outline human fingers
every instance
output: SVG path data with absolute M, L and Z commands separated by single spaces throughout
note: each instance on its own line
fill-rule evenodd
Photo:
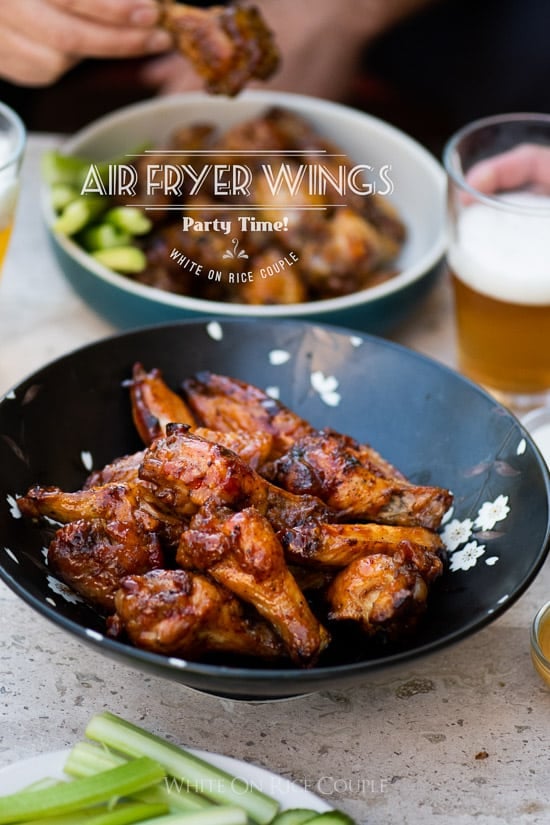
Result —
M 522 144 L 513 149 L 482 161 L 474 165 L 468 172 L 466 176 L 467 183 L 478 191 L 486 194 L 490 194 L 500 191 L 518 189 L 528 185 L 535 186 L 550 187 L 550 147 L 531 144 Z
M 158 22 L 160 14 L 160 5 L 154 0 L 96 0 L 92 3 L 88 0 L 49 0 L 50 3 L 65 12 L 108 25 L 125 25 L 149 27 L 154 25 Z
M 196 91 L 203 88 L 203 82 L 190 65 L 188 61 L 178 54 L 173 53 L 150 59 L 140 70 L 140 80 L 148 87 L 155 90 L 157 94 L 170 94 L 179 92 Z
M 169 49 L 172 42 L 169 34 L 157 28 L 136 27 L 105 24 L 70 13 L 45 0 L 27 0 L 23 3 L 4 2 L 0 3 L 0 27 L 17 33 L 33 43 L 38 43 L 70 58 L 97 57 L 116 57 L 137 56 Z M 36 26 L 36 21 L 40 21 L 40 25 Z
M 13 83 L 30 87 L 47 85 L 54 82 L 78 62 L 77 58 L 64 54 L 42 43 L 30 40 L 16 31 L 3 28 L 0 24 L 0 54 L 4 55 L 0 71 L 0 77 Z

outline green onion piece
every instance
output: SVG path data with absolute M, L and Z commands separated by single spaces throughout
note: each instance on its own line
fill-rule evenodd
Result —
M 157 763 L 146 756 L 97 775 L 66 783 L 40 791 L 22 791 L 6 796 L 0 797 L 0 824 L 19 822 L 43 816 L 52 816 L 79 810 L 90 805 L 107 802 L 122 796 L 133 793 L 161 781 L 165 776 L 165 770 Z
M 79 196 L 67 204 L 55 222 L 53 226 L 54 231 L 66 235 L 71 236 L 81 231 L 86 226 L 99 216 L 105 208 L 106 204 L 105 199 L 100 196 L 87 195 L 89 196 Z
M 128 758 L 114 753 L 104 746 L 100 747 L 90 742 L 81 741 L 72 748 L 65 762 L 64 770 L 67 775 L 78 778 L 95 774 L 127 762 Z M 147 803 L 161 803 L 167 805 L 173 812 L 197 811 L 211 806 L 210 802 L 187 788 L 176 780 L 167 778 L 160 785 L 145 789 L 133 795 L 134 798 Z
M 86 228 L 79 239 L 86 250 L 91 251 L 114 248 L 129 245 L 131 242 L 131 235 L 109 223 L 103 223 Z
M 266 825 L 273 819 L 279 808 L 278 802 L 252 785 L 234 777 L 179 747 L 162 739 L 127 721 L 108 712 L 93 716 L 86 729 L 86 736 L 131 756 L 148 756 L 163 765 L 169 775 L 184 782 L 193 790 L 222 805 L 236 805 L 246 810 L 250 818 L 261 825 Z
M 110 209 L 105 216 L 105 220 L 117 228 L 132 235 L 143 235 L 150 231 L 153 225 L 151 221 L 139 207 L 119 206 Z
M 144 270 L 147 264 L 147 259 L 143 251 L 135 247 L 126 246 L 108 249 L 98 250 L 91 254 L 93 258 L 106 267 L 120 273 L 131 274 L 139 273 Z

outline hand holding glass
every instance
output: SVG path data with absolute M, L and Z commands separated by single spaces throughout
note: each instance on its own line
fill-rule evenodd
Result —
M 450 140 L 445 151 L 445 164 L 448 175 L 449 237 L 448 261 L 454 285 L 459 365 L 462 371 L 517 411 L 541 404 L 550 392 L 550 116 L 534 114 L 511 114 L 484 119 L 465 127 Z
M 19 179 L 21 164 L 25 142 L 25 129 L 18 115 L 5 104 L 0 103 L 0 266 L 3 265 L 11 233 L 19 186 Z

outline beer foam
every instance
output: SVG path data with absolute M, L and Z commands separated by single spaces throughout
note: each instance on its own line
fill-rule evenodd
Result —
M 520 207 L 523 211 L 514 212 L 496 208 L 480 203 L 473 204 L 464 209 L 459 217 L 457 228 L 449 249 L 449 264 L 457 276 L 472 289 L 503 301 L 522 304 L 550 304 L 550 197 L 523 192 L 507 194 L 501 198 L 503 203 Z

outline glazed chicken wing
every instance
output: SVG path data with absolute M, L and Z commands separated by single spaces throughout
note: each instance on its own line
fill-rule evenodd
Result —
M 171 390 L 164 381 L 160 370 L 156 369 L 146 372 L 139 362 L 134 365 L 132 378 L 129 382 L 133 422 L 144 444 L 148 445 L 156 438 L 165 433 L 166 425 L 170 423 L 179 423 L 194 427 L 196 423 L 194 416 L 182 398 Z
M 283 641 L 293 661 L 302 665 L 312 665 L 328 642 L 328 634 L 313 615 L 305 598 L 287 567 L 282 548 L 269 522 L 253 508 L 247 508 L 237 513 L 223 514 L 219 512 L 199 513 L 192 523 L 191 529 L 183 533 L 176 559 L 183 568 L 203 570 L 256 609 L 275 629 Z
M 166 547 L 177 545 L 181 533 L 185 525 L 180 517 L 170 512 L 163 512 L 159 507 L 147 484 L 138 479 L 128 482 L 114 482 L 73 492 L 65 492 L 57 488 L 36 486 L 30 489 L 25 496 L 18 499 L 18 505 L 24 517 L 35 518 L 46 517 L 62 523 L 80 520 L 90 521 L 99 520 L 115 525 L 118 534 L 125 535 L 128 542 L 148 541 L 152 535 L 158 536 Z
M 98 519 L 117 520 L 124 524 L 141 523 L 145 529 L 155 530 L 156 522 L 150 513 L 141 509 L 138 489 L 139 479 L 137 484 L 117 482 L 74 492 L 66 492 L 56 487 L 45 487 L 35 486 L 29 489 L 26 495 L 17 499 L 20 512 L 26 517 L 31 518 L 47 517 L 64 524 L 79 519 Z
M 246 616 L 241 602 L 227 590 L 204 576 L 182 570 L 154 570 L 143 575 L 132 575 L 123 579 L 115 597 L 116 613 L 110 621 L 110 634 L 118 636 L 125 632 L 132 643 L 141 648 L 166 655 L 196 658 L 210 652 L 223 652 L 257 657 L 268 660 L 279 659 L 285 656 L 284 646 L 270 627 L 258 616 Z
M 140 574 L 163 566 L 164 559 L 158 536 L 154 533 L 128 529 L 128 525 L 112 520 L 93 519 L 88 521 L 80 519 L 72 522 L 59 529 L 49 546 L 47 558 L 50 569 L 89 603 L 108 613 L 114 612 L 115 594 L 123 578 L 131 574 Z
M 156 369 L 146 373 L 141 364 L 135 363 L 133 370 L 133 377 L 129 383 L 133 421 L 144 443 L 148 445 L 157 437 L 165 434 L 167 424 L 172 423 L 186 424 L 199 436 L 213 443 L 218 443 L 236 453 L 254 469 L 264 464 L 270 455 L 272 438 L 265 432 L 249 433 L 240 431 L 220 432 L 202 427 L 197 427 L 193 414 L 182 398 L 169 388 L 162 377 L 160 370 Z
M 143 450 L 136 453 L 118 458 L 101 468 L 90 473 L 83 486 L 83 489 L 119 483 L 132 484 L 138 480 L 138 473 L 139 467 L 143 459 Z
M 443 572 L 443 543 L 436 533 L 420 527 L 407 527 L 373 524 L 326 524 L 312 521 L 306 524 L 279 532 L 279 537 L 284 549 L 287 560 L 292 563 L 301 565 L 331 567 L 345 567 L 353 561 L 368 555 L 379 554 L 387 555 L 399 560 L 409 562 L 430 583 Z
M 225 6 L 213 6 L 203 9 L 167 0 L 162 0 L 162 12 L 161 24 L 173 34 L 177 48 L 184 56 L 188 58 L 198 74 L 205 80 L 206 88 L 210 93 L 234 96 L 252 79 L 267 80 L 279 66 L 279 55 L 271 32 L 257 7 L 243 2 L 231 3 Z
M 276 458 L 288 450 L 297 439 L 314 431 L 312 426 L 282 404 L 258 388 L 243 381 L 205 371 L 183 382 L 187 400 L 194 413 L 204 425 L 215 430 L 225 432 L 240 430 L 248 433 L 261 432 L 269 434 L 273 440 L 270 458 Z
M 234 379 L 209 373 L 203 373 L 183 383 L 189 403 L 195 414 L 209 426 L 221 430 L 230 430 L 237 426 L 248 432 L 260 431 L 269 433 L 273 440 L 272 456 L 276 459 L 270 468 L 263 467 L 261 472 L 290 493 L 315 495 L 347 519 L 384 521 L 390 524 L 415 525 L 437 529 L 452 500 L 450 493 L 442 488 L 412 485 L 371 447 L 359 444 L 351 438 L 329 430 L 316 431 L 310 424 L 258 388 Z
M 339 436 L 329 431 L 322 431 L 298 439 L 287 453 L 274 462 L 270 474 L 271 479 L 285 489 L 296 494 L 307 494 L 319 497 L 333 510 L 341 514 L 348 520 L 369 520 L 395 525 L 421 526 L 430 529 L 437 529 L 452 500 L 451 494 L 442 488 L 414 485 L 396 478 L 386 478 L 360 460 L 356 451 L 350 450 Z
M 333 620 L 352 620 L 360 623 L 365 632 L 372 635 L 380 630 L 403 632 L 408 626 L 413 626 L 418 616 L 425 610 L 428 591 L 425 581 L 419 573 L 409 565 L 386 555 L 376 554 L 361 558 L 353 562 L 335 577 L 328 589 L 327 596 L 330 607 L 329 617 Z
M 167 437 L 157 439 L 145 452 L 139 476 L 148 482 L 162 507 L 171 509 L 182 516 L 192 515 L 205 505 L 229 508 L 235 510 L 254 507 L 269 520 L 276 531 L 286 526 L 296 526 L 311 518 L 329 519 L 332 514 L 322 502 L 313 496 L 303 495 L 296 496 L 272 485 L 260 476 L 234 453 L 218 444 L 214 444 L 190 432 L 184 425 L 170 424 L 167 429 Z
M 226 376 L 204 371 L 183 382 L 189 406 L 206 427 L 223 431 L 241 430 L 251 434 L 258 432 L 269 433 L 274 440 L 270 458 L 275 459 L 284 454 L 300 439 L 318 432 L 311 424 L 283 404 L 252 384 Z M 385 477 L 405 480 L 401 472 L 369 445 L 360 444 L 351 437 L 327 430 L 333 438 L 338 438 L 343 449 L 351 452 L 356 459 L 377 474 Z

